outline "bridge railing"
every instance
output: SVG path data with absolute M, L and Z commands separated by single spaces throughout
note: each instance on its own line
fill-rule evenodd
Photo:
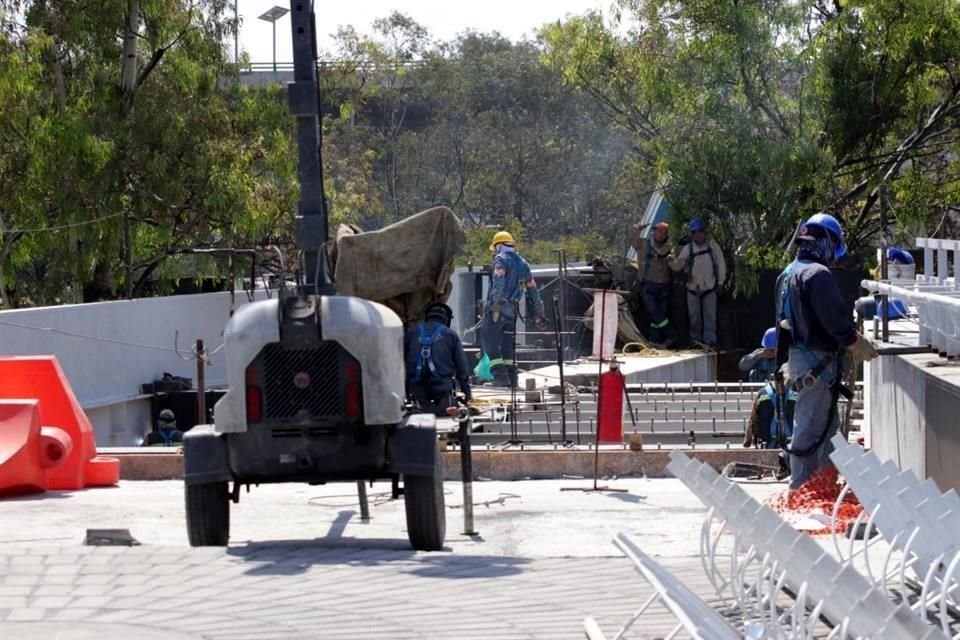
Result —
M 322 72 L 338 67 L 350 68 L 356 71 L 372 72 L 399 69 L 414 69 L 425 65 L 426 61 L 419 60 L 401 63 L 384 64 L 359 61 L 348 61 L 322 60 L 317 63 L 318 71 Z M 258 61 L 245 63 L 240 66 L 240 73 L 267 73 L 279 72 L 292 73 L 294 69 L 294 63 L 289 61 L 265 62 Z

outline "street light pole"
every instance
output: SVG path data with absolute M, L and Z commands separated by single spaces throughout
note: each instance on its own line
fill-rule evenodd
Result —
M 275 75 L 277 72 L 276 49 L 276 21 L 280 18 L 287 14 L 289 10 L 280 6 L 274 6 L 263 14 L 258 17 L 260 19 L 271 23 L 273 36 L 273 53 L 272 68 Z
M 235 64 L 239 66 L 239 23 L 238 4 L 238 0 L 234 0 L 235 26 L 235 45 L 234 50 L 235 54 L 234 59 Z

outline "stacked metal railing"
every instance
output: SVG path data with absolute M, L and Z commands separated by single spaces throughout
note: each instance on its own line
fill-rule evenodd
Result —
M 894 279 L 884 282 L 863 279 L 860 286 L 869 291 L 879 295 L 898 298 L 917 309 L 919 328 L 919 345 L 929 345 L 947 356 L 960 356 L 960 240 L 916 238 L 916 246 L 924 250 L 923 272 L 916 275 L 914 280 Z
M 628 638 L 629 631 L 652 602 L 662 602 L 673 614 L 677 624 L 669 638 L 684 630 L 692 638 L 724 637 L 732 626 L 741 637 L 804 640 L 815 638 L 842 639 L 846 638 L 960 640 L 958 601 L 960 589 L 960 499 L 955 492 L 940 493 L 931 482 L 921 483 L 909 472 L 903 472 L 837 437 L 832 457 L 870 513 L 853 523 L 852 539 L 846 545 L 834 534 L 834 556 L 829 547 L 796 529 L 709 466 L 673 450 L 668 467 L 709 509 L 701 531 L 700 557 L 708 581 L 721 601 L 714 616 L 704 610 L 707 603 L 652 559 L 636 552 L 637 545 L 622 533 L 615 542 L 634 563 L 655 592 L 615 637 Z M 584 626 L 589 638 L 604 638 L 595 620 L 587 618 Z M 887 549 L 871 554 L 870 549 L 884 544 Z M 844 491 L 838 499 L 838 506 L 847 495 Z M 883 537 L 871 535 L 874 527 Z M 856 535 L 863 524 L 864 536 Z

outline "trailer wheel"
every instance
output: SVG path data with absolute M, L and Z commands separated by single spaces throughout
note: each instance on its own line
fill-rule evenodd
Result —
M 229 518 L 230 512 L 228 485 L 226 481 L 191 485 L 185 485 L 185 495 L 186 517 L 189 542 L 191 546 L 226 546 L 229 538 Z
M 432 475 L 404 475 L 404 496 L 408 537 L 414 549 L 422 551 L 435 551 L 443 548 L 446 530 L 445 505 L 443 486 L 443 472 L 442 459 L 437 445 L 436 464 Z

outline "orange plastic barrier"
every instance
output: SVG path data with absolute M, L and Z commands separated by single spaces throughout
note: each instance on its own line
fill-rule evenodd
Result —
M 40 424 L 53 426 L 66 433 L 73 445 L 61 451 L 62 462 L 46 470 L 47 488 L 57 490 L 80 489 L 89 486 L 102 486 L 116 483 L 119 476 L 119 460 L 113 458 L 97 457 L 93 428 L 76 398 L 55 356 L 13 356 L 0 358 L 0 398 L 36 398 L 39 402 Z M 47 453 L 52 455 L 58 446 L 62 447 L 63 441 L 52 431 L 46 431 L 42 442 L 49 446 Z
M 45 491 L 47 484 L 40 445 L 40 412 L 38 402 L 32 398 L 18 400 L 0 400 L 0 495 L 18 495 Z

